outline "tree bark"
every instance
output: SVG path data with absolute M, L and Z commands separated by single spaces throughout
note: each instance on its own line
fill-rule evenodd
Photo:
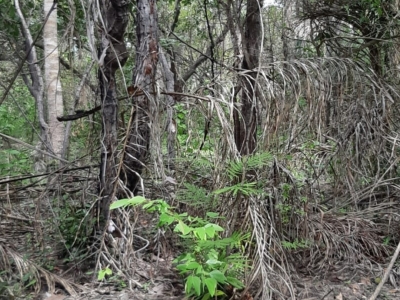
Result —
M 49 129 L 50 144 L 53 151 L 57 156 L 62 156 L 65 131 L 64 123 L 57 120 L 57 116 L 63 115 L 64 109 L 61 85 L 59 73 L 59 57 L 58 44 L 57 21 L 57 6 L 52 4 L 55 2 L 52 0 L 44 0 L 44 15 L 48 17 L 43 29 L 44 52 L 45 62 L 44 66 L 45 72 L 45 88 L 47 104 L 47 113 Z
M 35 155 L 38 159 L 39 162 L 44 158 L 41 152 L 43 148 L 48 152 L 52 152 L 49 144 L 48 129 L 48 125 L 45 119 L 43 98 L 44 92 L 44 86 L 42 73 L 38 61 L 37 54 L 33 39 L 27 23 L 20 7 L 19 1 L 15 0 L 15 4 L 16 10 L 21 22 L 21 30 L 25 39 L 26 59 L 30 77 L 30 81 L 27 76 L 23 74 L 22 77 L 32 96 L 34 97 L 36 104 L 37 117 L 39 121 L 40 133 L 39 141 Z M 40 163 L 34 168 L 41 172 L 41 163 Z
M 247 155 L 251 154 L 255 151 L 257 144 L 256 140 L 257 120 L 257 87 L 256 83 L 257 71 L 254 69 L 258 67 L 261 47 L 262 33 L 262 29 L 260 9 L 263 5 L 262 0 L 247 0 L 247 5 L 246 18 L 244 24 L 243 51 L 244 57 L 242 69 L 252 71 L 248 76 L 242 78 L 241 110 L 241 116 L 238 112 L 234 114 L 235 140 L 236 146 L 241 155 Z
M 124 65 L 128 57 L 127 51 L 123 37 L 129 20 L 128 11 L 129 0 L 101 0 L 100 4 L 104 23 L 101 34 L 101 43 L 99 51 L 99 58 L 101 66 L 98 76 L 100 87 L 102 115 L 102 140 L 101 157 L 100 180 L 100 194 L 102 198 L 100 210 L 106 222 L 109 218 L 109 206 L 115 195 L 116 191 L 116 184 L 118 177 L 117 170 L 116 149 L 118 145 L 117 137 L 118 121 L 117 123 L 118 109 L 118 101 L 116 95 L 115 71 Z
M 133 121 L 129 129 L 129 139 L 125 153 L 124 162 L 124 171 L 121 175 L 127 186 L 135 195 L 138 191 L 137 186 L 140 181 L 141 175 L 148 152 L 150 141 L 150 131 L 152 119 L 150 115 L 151 109 L 151 104 L 156 95 L 155 77 L 158 58 L 158 31 L 156 0 L 137 0 L 137 7 L 136 28 L 137 40 L 136 63 L 132 78 L 133 86 L 144 94 L 141 96 L 134 98 L 133 104 L 135 109 L 132 117 Z
M 174 118 L 175 114 L 174 109 L 175 101 L 174 97 L 170 95 L 166 95 L 167 100 L 166 105 L 167 120 L 166 129 L 168 134 L 167 141 L 168 163 L 168 170 L 170 171 L 175 169 L 175 164 L 174 166 L 175 158 L 175 142 L 177 130 Z M 164 74 L 166 91 L 170 93 L 174 92 L 174 85 L 175 87 L 174 78 L 174 74 L 170 69 L 166 58 L 163 52 L 160 50 L 160 60 L 163 70 Z

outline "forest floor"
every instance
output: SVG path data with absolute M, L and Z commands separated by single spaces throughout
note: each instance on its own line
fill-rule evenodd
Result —
M 177 272 L 172 262 L 172 258 L 178 255 L 178 249 L 170 248 L 170 258 L 158 259 L 150 252 L 136 259 L 133 263 L 135 270 L 137 285 L 129 289 L 123 281 L 109 280 L 103 283 L 98 283 L 96 274 L 87 275 L 85 269 L 72 268 L 64 263 L 62 259 L 54 261 L 54 268 L 52 272 L 82 287 L 80 293 L 76 296 L 68 296 L 63 288 L 56 289 L 55 293 L 51 294 L 47 292 L 46 287 L 42 286 L 40 295 L 28 294 L 11 299 L 18 300 L 97 300 L 177 300 L 184 299 L 184 282 Z M 387 258 L 379 265 L 375 264 L 373 270 L 366 273 L 360 270 L 369 269 L 365 266 L 357 265 L 349 266 L 339 262 L 333 266 L 333 270 L 316 272 L 311 276 L 292 271 L 292 279 L 294 298 L 287 293 L 286 299 L 310 300 L 348 300 L 369 299 L 375 290 L 384 270 L 387 265 Z M 386 282 L 377 299 L 400 299 L 400 289 L 393 286 L 390 282 Z M 241 299 L 252 300 L 247 297 L 240 298 L 240 292 L 227 299 Z M 11 298 L 0 295 L 0 300 L 7 300 Z M 399 281 L 394 276 L 392 281 Z
M 302 280 L 294 283 L 298 292 L 295 299 L 304 300 L 341 300 L 343 299 L 350 300 L 369 299 L 375 290 L 377 286 L 373 278 L 365 277 L 363 278 L 355 278 L 351 280 L 343 280 L 337 279 L 336 281 L 322 280 L 315 278 L 305 278 Z M 376 299 L 400 299 L 400 289 L 396 289 L 389 284 L 385 284 L 381 291 L 380 296 Z
M 294 299 L 303 300 L 351 300 L 368 299 L 373 293 L 377 285 L 373 279 L 367 277 L 363 278 L 354 278 L 348 281 L 337 279 L 336 281 L 324 280 L 304 277 L 300 280 L 294 281 L 296 294 Z M 146 291 L 139 289 L 117 291 L 112 287 L 95 287 L 88 284 L 86 286 L 90 291 L 84 292 L 75 297 L 68 296 L 61 294 L 44 294 L 38 299 L 57 300 L 145 300 L 182 300 L 186 298 L 182 295 L 174 295 L 178 290 L 170 286 L 173 283 L 168 279 L 161 282 L 155 281 L 151 288 Z M 395 289 L 391 284 L 387 283 L 383 287 L 381 292 L 377 299 L 400 299 L 400 289 Z M 235 300 L 241 298 L 231 298 Z
M 121 288 L 116 282 L 111 282 L 100 284 L 95 282 L 92 277 L 82 275 L 70 274 L 65 276 L 66 279 L 78 281 L 82 284 L 83 290 L 78 296 L 68 296 L 61 289 L 52 294 L 43 291 L 38 297 L 31 297 L 28 299 L 47 300 L 142 300 L 182 300 L 186 299 L 183 292 L 184 288 L 184 283 L 177 273 L 171 261 L 150 262 L 139 259 L 136 263 L 138 279 L 137 280 L 141 287 L 137 286 L 131 289 L 125 287 Z M 323 276 L 302 276 L 298 274 L 294 275 L 292 282 L 295 294 L 295 299 L 302 300 L 350 300 L 369 299 L 377 287 L 378 280 L 382 274 L 382 270 L 365 274 L 361 272 L 357 272 L 358 266 L 354 266 L 347 268 L 339 268 L 342 270 L 327 273 Z M 396 288 L 388 281 L 383 287 L 377 299 L 385 300 L 386 299 L 400 299 L 400 288 Z M 240 298 L 240 291 L 236 295 L 232 295 L 229 299 L 241 299 L 252 300 L 252 298 Z M 287 295 L 287 299 L 294 299 Z M 18 298 L 21 300 L 29 298 Z M 354 275 L 355 273 L 363 275 Z
M 84 270 L 75 269 L 70 266 L 64 266 L 61 258 L 55 260 L 52 271 L 63 278 L 82 286 L 80 293 L 76 296 L 68 296 L 62 288 L 56 289 L 55 293 L 51 294 L 47 292 L 46 287 L 42 286 L 40 295 L 28 294 L 14 298 L 4 297 L 0 294 L 0 300 L 7 300 L 12 299 L 17 300 L 70 300 L 74 299 L 99 300 L 177 300 L 184 299 L 184 283 L 172 263 L 172 257 L 177 257 L 179 251 L 171 245 L 170 258 L 158 259 L 150 252 L 134 260 L 133 265 L 138 285 L 129 289 L 122 281 L 108 281 L 104 283 L 97 282 L 95 274 L 86 275 Z M 384 270 L 387 265 L 387 256 L 380 265 L 375 264 L 374 269 L 368 273 L 357 272 L 362 269 L 369 269 L 365 266 L 334 264 L 335 270 L 331 272 L 324 270 L 320 272 L 314 272 L 313 276 L 305 275 L 292 271 L 292 281 L 294 294 L 291 298 L 289 292 L 285 299 L 312 300 L 348 300 L 369 299 L 375 290 Z M 31 234 L 35 228 L 27 220 L 34 219 L 37 205 L 20 202 L 21 207 L 17 211 L 23 211 L 27 214 L 16 215 L 10 220 L 4 218 L 0 220 L 0 227 L 3 233 L 0 237 L 0 247 L 2 242 L 8 240 L 7 244 L 13 245 L 15 249 L 29 249 L 22 244 L 27 242 L 27 233 Z M 387 281 L 377 299 L 400 299 L 400 290 Z M 59 241 L 49 235 L 47 241 L 55 244 L 46 246 L 45 248 L 58 248 Z M 43 207 L 43 220 L 52 219 L 44 202 Z M 230 299 L 240 299 L 239 291 L 237 295 L 233 295 Z M 29 254 L 18 251 L 19 255 Z M 73 270 L 66 273 L 66 269 Z M 21 223 L 15 222 L 16 218 Z M 397 277 L 393 281 L 399 281 Z M 22 198 L 27 198 L 24 194 Z
M 95 274 L 86 275 L 84 270 L 75 270 L 64 272 L 70 266 L 63 266 L 61 259 L 59 265 L 55 264 L 53 271 L 64 279 L 79 284 L 82 288 L 77 296 L 68 296 L 63 288 L 59 287 L 53 294 L 48 293 L 44 284 L 40 295 L 26 294 L 13 298 L 0 296 L 0 300 L 46 300 L 114 300 L 177 300 L 184 299 L 184 283 L 172 263 L 172 259 L 158 260 L 150 256 L 146 258 L 139 258 L 134 262 L 137 285 L 130 289 L 121 281 L 107 281 L 101 284 L 97 280 Z M 384 270 L 388 266 L 384 263 L 379 266 L 375 264 L 375 269 L 367 274 L 356 271 L 365 267 L 356 265 L 346 266 L 335 265 L 336 271 L 322 273 L 312 276 L 292 273 L 292 279 L 294 298 L 288 294 L 286 299 L 310 300 L 348 300 L 369 299 L 375 290 Z M 400 299 L 400 289 L 395 287 L 388 281 L 384 286 L 377 299 Z M 229 299 L 241 299 L 239 291 L 236 296 Z M 246 300 L 253 300 L 247 296 Z M 393 281 L 399 281 L 395 277 Z

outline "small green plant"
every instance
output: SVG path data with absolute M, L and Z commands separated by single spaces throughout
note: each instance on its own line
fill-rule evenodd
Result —
M 390 236 L 386 236 L 383 241 L 383 245 L 388 246 L 391 240 L 391 237 Z
M 177 268 L 185 277 L 185 290 L 188 296 L 195 296 L 205 300 L 220 296 L 225 295 L 223 289 L 227 284 L 237 288 L 245 287 L 239 279 L 241 275 L 247 266 L 245 257 L 240 253 L 242 242 L 250 236 L 246 234 L 233 233 L 231 237 L 222 238 L 220 234 L 224 229 L 210 220 L 218 218 L 218 214 L 209 211 L 205 219 L 197 217 L 190 216 L 186 213 L 180 214 L 176 213 L 164 200 L 146 200 L 144 197 L 138 196 L 131 199 L 123 199 L 112 203 L 110 208 L 114 209 L 127 206 L 135 206 L 139 205 L 149 212 L 156 212 L 160 213 L 158 226 L 167 226 L 175 224 L 174 232 L 178 233 L 183 240 L 189 241 L 187 251 L 173 261 L 177 264 Z
M 84 221 L 87 216 L 87 211 L 88 207 L 82 206 L 76 206 L 66 203 L 66 205 L 62 207 L 56 207 L 55 210 L 58 215 L 58 223 L 60 232 L 65 242 L 66 248 L 71 251 L 75 247 L 79 248 L 86 243 L 88 238 L 87 231 L 90 227 L 89 220 Z M 76 252 L 74 256 L 78 256 Z
M 291 204 L 278 203 L 276 206 L 277 210 L 280 212 L 281 222 L 284 224 L 288 224 L 290 220 L 290 216 L 293 208 Z
M 183 189 L 179 192 L 178 197 L 179 201 L 186 203 L 192 206 L 202 206 L 206 203 L 207 204 L 212 205 L 213 198 L 211 194 L 205 188 L 197 186 L 193 184 L 187 183 L 184 184 L 185 189 Z
M 286 241 L 282 241 L 282 247 L 288 250 L 295 250 L 307 248 L 310 246 L 310 242 L 307 240 L 300 240 L 296 239 L 292 242 Z
M 113 272 L 108 266 L 98 271 L 97 278 L 98 281 L 102 281 L 106 279 L 107 279 L 107 282 L 111 282 L 116 284 L 118 290 L 122 290 L 122 289 L 126 288 L 127 284 L 126 283 L 123 279 L 121 275 L 122 274 L 113 274 Z
M 98 276 L 98 281 L 101 281 L 105 279 L 106 275 L 109 276 L 111 276 L 113 274 L 112 270 L 108 267 L 105 268 L 100 270 L 99 269 Z

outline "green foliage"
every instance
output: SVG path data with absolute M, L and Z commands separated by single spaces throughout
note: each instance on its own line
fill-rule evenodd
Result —
M 17 175 L 30 173 L 31 169 L 30 153 L 26 150 L 6 149 L 0 151 L 0 173 L 2 176 L 13 175 Z
M 286 241 L 282 241 L 282 245 L 284 249 L 291 250 L 295 250 L 302 249 L 310 247 L 310 242 L 306 240 L 300 240 L 296 239 L 292 242 Z
M 23 295 L 25 291 L 33 286 L 37 283 L 37 279 L 34 273 L 30 271 L 24 274 L 21 279 L 18 275 L 19 277 L 6 280 L 2 278 L 11 278 L 13 274 L 8 274 L 8 270 L 3 270 L 5 271 L 0 271 L 0 299 L 16 299 L 22 297 L 25 299 L 31 299 Z
M 174 230 L 185 236 L 187 235 L 191 242 L 194 243 L 189 252 L 183 254 L 175 259 L 178 271 L 186 276 L 186 281 L 185 290 L 188 295 L 194 295 L 198 296 L 203 295 L 203 299 L 207 299 L 213 297 L 217 294 L 222 295 L 223 291 L 217 287 L 229 284 L 237 288 L 243 288 L 243 284 L 237 278 L 246 267 L 245 258 L 240 254 L 227 255 L 226 249 L 240 249 L 240 243 L 249 236 L 245 235 L 235 234 L 228 238 L 220 238 L 219 233 L 224 229 L 215 224 L 209 223 L 202 227 L 180 226 L 179 222 Z
M 65 258 L 64 261 L 75 261 L 80 259 L 86 255 L 81 252 L 85 250 L 84 246 L 87 244 L 89 235 L 88 233 L 92 230 L 92 224 L 91 220 L 87 219 L 87 212 L 90 207 L 73 205 L 66 202 L 70 199 L 64 201 L 66 204 L 63 206 L 54 208 L 54 210 L 57 215 L 57 224 L 62 238 L 65 246 L 68 251 L 68 257 Z
M 293 209 L 293 206 L 289 204 L 279 203 L 276 206 L 276 207 L 280 214 L 282 224 L 288 224 L 289 222 L 291 213 Z
M 212 198 L 212 193 L 208 192 L 206 189 L 193 184 L 187 183 L 184 184 L 185 189 L 181 189 L 178 194 L 178 198 L 181 202 L 194 206 L 204 206 L 212 205 L 213 197 Z
M 287 183 L 283 183 L 281 186 L 282 194 L 283 199 L 285 200 L 289 199 L 290 193 L 290 192 L 292 189 L 292 185 L 291 185 Z
M 242 176 L 246 174 L 246 172 L 253 171 L 258 169 L 270 163 L 273 157 L 269 152 L 261 152 L 263 153 L 258 153 L 254 155 L 248 156 L 243 157 L 240 161 L 231 161 L 227 169 L 227 173 L 231 181 L 232 180 Z
M 187 136 L 186 116 L 187 112 L 184 108 L 184 106 L 180 104 L 177 104 L 175 110 L 176 108 L 176 115 L 177 135 L 180 143 L 183 144 L 186 142 Z
M 33 98 L 30 95 L 28 89 L 23 85 L 18 83 L 13 87 L 11 101 L 5 101 L 0 107 L 0 132 L 7 135 L 27 142 L 31 139 L 30 134 L 32 131 L 28 130 L 31 128 L 35 118 L 35 106 Z M 31 150 L 23 149 L 20 144 L 6 138 L 0 136 L 0 176 L 18 175 L 31 173 L 32 169 Z
M 98 275 L 98 281 L 103 281 L 106 276 L 110 276 L 114 273 L 112 271 L 109 267 L 106 267 L 106 268 L 99 270 Z
M 231 193 L 235 196 L 240 193 L 241 194 L 247 196 L 254 194 L 258 194 L 260 191 L 255 188 L 256 186 L 256 182 L 251 182 L 249 183 L 239 183 L 235 185 L 228 187 L 223 188 L 216 191 L 214 193 L 218 195 L 218 194 L 227 193 Z
M 177 233 L 188 245 L 187 251 L 174 260 L 177 265 L 177 269 L 186 277 L 185 288 L 186 293 L 190 296 L 203 297 L 200 299 L 212 299 L 210 298 L 224 295 L 223 287 L 229 284 L 236 288 L 244 288 L 242 282 L 238 279 L 247 267 L 245 258 L 241 253 L 243 241 L 250 237 L 248 234 L 243 234 L 235 233 L 231 236 L 223 239 L 220 234 L 225 230 L 222 227 L 212 222 L 213 219 L 218 218 L 218 214 L 212 212 L 208 212 L 205 219 L 198 217 L 194 217 L 190 216 L 186 213 L 179 214 L 173 211 L 169 204 L 162 200 L 156 200 L 150 201 L 140 196 L 129 199 L 125 199 L 119 200 L 111 204 L 110 208 L 114 209 L 127 206 L 140 206 L 149 212 L 156 212 L 160 213 L 158 226 L 162 227 L 175 224 L 173 231 Z M 230 249 L 229 253 L 226 249 Z
M 185 153 L 189 154 L 196 153 L 200 146 L 203 141 L 205 124 L 204 123 L 204 117 L 202 113 L 197 111 L 192 110 L 188 110 L 183 104 L 179 104 L 175 107 L 176 111 L 176 115 L 177 137 L 179 143 L 183 148 Z M 210 150 L 210 146 L 207 141 L 203 146 L 202 151 Z
M 15 38 L 19 37 L 19 29 L 18 18 L 16 10 L 14 6 L 14 1 L 6 0 L 0 0 L 0 5 L 1 9 L 0 16 L 0 28 L 7 31 L 7 33 Z M 28 3 L 31 1 L 27 1 Z
M 263 192 L 262 182 L 248 182 L 248 178 L 246 175 L 263 167 L 270 163 L 272 159 L 272 155 L 268 152 L 264 152 L 250 156 L 247 156 L 238 161 L 234 161 L 230 162 L 226 171 L 230 181 L 233 182 L 238 182 L 231 186 L 225 187 L 212 192 L 216 195 L 225 194 L 230 194 L 234 196 L 241 195 L 247 196 L 254 195 L 261 195 Z
M 383 244 L 385 245 L 389 245 L 390 240 L 390 236 L 389 238 L 388 236 L 383 239 Z

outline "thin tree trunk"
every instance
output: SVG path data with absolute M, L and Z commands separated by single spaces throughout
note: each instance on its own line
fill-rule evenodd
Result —
M 34 42 L 28 26 L 20 8 L 19 0 L 15 0 L 15 5 L 17 13 L 21 21 L 21 27 L 22 33 L 25 39 L 25 48 L 28 53 L 27 58 L 28 68 L 30 76 L 30 83 L 27 76 L 23 76 L 24 83 L 26 83 L 31 94 L 34 98 L 36 102 L 37 117 L 39 121 L 40 133 L 39 137 L 40 141 L 37 146 L 38 150 L 35 154 L 40 165 L 42 165 L 42 154 L 39 150 L 45 149 L 46 152 L 51 152 L 48 136 L 48 125 L 45 120 L 43 99 L 44 87 L 42 73 L 39 65 L 35 46 L 32 46 Z M 34 166 L 38 172 L 43 171 L 41 167 Z
M 256 139 L 257 121 L 257 90 L 256 81 L 257 73 L 255 69 L 258 67 L 261 47 L 262 29 L 260 10 L 263 4 L 261 0 L 247 0 L 247 9 L 244 27 L 243 48 L 244 57 L 242 69 L 247 70 L 254 70 L 250 74 L 242 79 L 241 113 L 241 115 L 235 113 L 235 140 L 237 148 L 242 155 L 252 154 L 255 150 L 257 145 Z
M 61 85 L 59 74 L 59 58 L 57 30 L 57 5 L 53 6 L 54 0 L 44 0 L 44 15 L 48 17 L 47 21 L 44 26 L 43 31 L 45 71 L 45 87 L 47 102 L 47 109 L 49 129 L 50 143 L 53 151 L 56 155 L 61 156 L 63 152 L 63 148 L 65 129 L 64 123 L 57 120 L 57 116 L 62 116 L 64 112 L 64 108 Z
M 158 59 L 158 38 L 157 29 L 158 31 L 156 0 L 137 0 L 137 7 L 136 29 L 137 39 L 136 63 L 133 75 L 133 84 L 136 89 L 142 91 L 144 95 L 139 97 L 134 97 L 133 104 L 135 108 L 132 117 L 133 121 L 129 130 L 129 140 L 124 159 L 124 164 L 125 168 L 122 177 L 129 189 L 136 194 L 139 181 L 148 152 L 150 141 L 150 130 L 152 120 L 150 116 L 152 99 L 156 94 L 155 78 Z
M 174 118 L 175 114 L 174 109 L 175 100 L 173 96 L 167 95 L 167 106 L 166 110 L 167 114 L 167 122 L 166 127 L 168 135 L 167 141 L 168 161 L 168 167 L 169 171 L 173 170 L 175 169 L 174 165 L 175 159 L 175 142 L 177 131 L 176 124 Z M 165 79 L 166 92 L 174 92 L 174 76 L 173 72 L 169 68 L 167 60 L 163 52 L 160 50 L 160 58 L 161 64 L 163 68 Z

